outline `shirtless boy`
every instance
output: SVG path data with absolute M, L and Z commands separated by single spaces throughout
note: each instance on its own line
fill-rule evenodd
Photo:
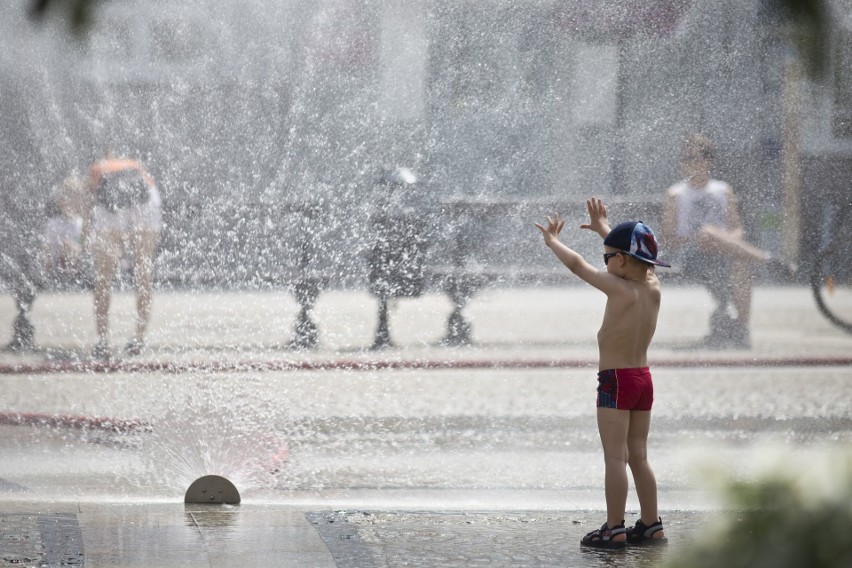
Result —
M 565 222 L 557 214 L 547 218 L 546 227 L 536 223 L 536 227 L 543 233 L 545 243 L 565 266 L 583 280 L 606 294 L 607 300 L 603 321 L 597 335 L 599 348 L 599 365 L 597 397 L 597 422 L 604 452 L 607 519 L 602 526 L 583 537 L 581 545 L 596 548 L 623 548 L 626 544 L 661 543 L 666 540 L 657 508 L 657 490 L 655 477 L 647 458 L 647 439 L 650 427 L 653 386 L 648 364 L 647 351 L 655 331 L 661 299 L 660 283 L 654 272 L 654 265 L 671 266 L 657 258 L 657 242 L 649 226 L 633 221 L 622 223 L 610 230 L 606 208 L 601 199 L 592 198 L 587 203 L 590 222 L 579 227 L 597 232 L 604 240 L 604 271 L 600 271 L 558 239 Z M 642 513 L 634 528 L 625 528 L 624 520 L 628 488 L 626 465 L 631 469 Z

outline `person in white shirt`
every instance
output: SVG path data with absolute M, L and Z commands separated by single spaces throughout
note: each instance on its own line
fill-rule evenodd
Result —
M 795 274 L 794 268 L 746 241 L 735 195 L 731 186 L 725 182 L 711 177 L 715 151 L 713 143 L 707 137 L 697 134 L 689 134 L 685 140 L 682 161 L 684 179 L 668 188 L 663 206 L 661 229 L 666 248 L 675 254 L 673 264 L 680 266 L 687 277 L 706 284 L 718 305 L 711 318 L 711 331 L 701 344 L 706 347 L 723 348 L 750 348 L 749 328 L 752 292 L 751 268 L 756 265 L 765 265 L 774 273 L 788 279 Z M 730 313 L 730 307 L 735 312 L 735 316 Z

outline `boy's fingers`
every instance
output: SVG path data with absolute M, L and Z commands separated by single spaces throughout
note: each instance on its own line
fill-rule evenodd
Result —
M 535 223 L 535 226 L 545 235 L 551 234 L 552 231 L 550 227 L 545 227 L 538 223 Z
M 545 233 L 560 232 L 564 226 L 565 221 L 559 218 L 558 213 L 551 216 L 546 216 L 546 220 L 547 226 L 546 228 L 542 225 L 538 223 L 533 224 L 540 230 Z

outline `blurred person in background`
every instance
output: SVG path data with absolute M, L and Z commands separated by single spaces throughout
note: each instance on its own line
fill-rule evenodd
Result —
M 39 241 L 43 215 L 43 205 L 31 194 L 16 196 L 14 191 L 2 190 L 0 194 L 0 233 L 3 237 L 0 246 L 0 284 L 9 291 L 18 311 L 12 326 L 12 338 L 3 350 L 16 352 L 29 351 L 35 349 L 34 335 L 35 331 L 31 318 L 31 310 L 41 284 L 41 270 L 38 260 Z
M 153 289 L 153 267 L 162 224 L 161 197 L 152 177 L 138 160 L 116 157 L 108 150 L 105 157 L 90 165 L 83 230 L 84 247 L 89 240 L 94 263 L 94 301 L 98 340 L 93 352 L 93 357 L 105 359 L 110 357 L 109 336 L 109 312 L 113 282 L 125 251 L 131 254 L 137 313 L 135 335 L 125 346 L 125 353 L 132 356 L 140 354 L 145 345 L 145 334 L 150 318 Z
M 55 192 L 47 214 L 48 218 L 44 230 L 41 257 L 41 265 L 46 285 L 56 287 L 77 287 L 85 281 L 82 241 L 83 217 L 83 193 L 85 189 L 85 181 L 76 174 L 72 174 L 60 183 Z
M 703 135 L 692 133 L 685 138 L 681 163 L 685 179 L 668 188 L 663 206 L 661 229 L 666 246 L 677 255 L 675 262 L 687 278 L 706 285 L 718 305 L 711 317 L 709 334 L 699 346 L 713 348 L 749 348 L 751 344 L 749 331 L 752 290 L 752 266 L 766 266 L 775 276 L 791 280 L 796 269 L 746 241 L 735 194 L 728 183 L 711 177 L 715 154 L 715 148 L 711 140 Z

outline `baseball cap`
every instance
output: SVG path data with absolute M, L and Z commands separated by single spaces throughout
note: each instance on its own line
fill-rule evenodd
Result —
M 669 263 L 657 259 L 658 245 L 654 234 L 650 227 L 639 221 L 627 221 L 619 224 L 613 228 L 604 240 L 604 245 L 617 249 L 644 262 L 665 267 L 672 267 Z

